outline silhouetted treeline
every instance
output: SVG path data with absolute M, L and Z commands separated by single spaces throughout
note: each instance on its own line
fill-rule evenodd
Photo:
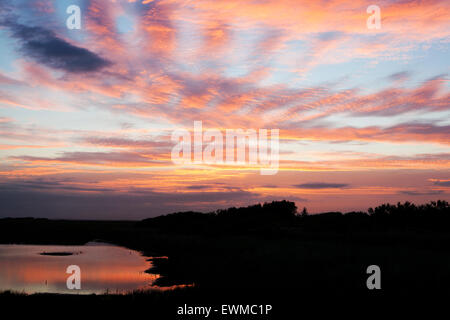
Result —
M 309 215 L 305 207 L 299 214 L 295 203 L 284 200 L 238 208 L 231 208 L 208 213 L 192 212 L 180 212 L 143 220 L 137 223 L 136 227 L 147 228 L 153 228 L 167 232 L 192 234 L 193 233 L 234 233 L 266 231 L 277 229 L 298 228 L 308 231 L 348 231 L 353 228 L 361 230 L 381 230 L 414 228 L 424 230 L 431 230 L 450 231 L 450 207 L 448 202 L 440 200 L 417 206 L 409 202 L 400 203 L 396 205 L 384 204 L 374 208 L 369 208 L 367 212 L 331 212 Z
M 205 235 L 233 234 L 238 235 L 282 236 L 307 237 L 321 234 L 328 235 L 334 235 L 338 234 L 351 235 L 372 232 L 408 231 L 413 233 L 431 231 L 437 231 L 441 233 L 450 233 L 450 207 L 448 202 L 440 200 L 421 205 L 415 205 L 409 202 L 399 203 L 397 205 L 385 204 L 373 208 L 369 208 L 367 212 L 329 212 L 317 214 L 308 214 L 306 208 L 298 212 L 295 203 L 284 200 L 244 207 L 223 209 L 208 213 L 203 213 L 190 211 L 174 213 L 146 219 L 138 222 L 126 221 L 72 221 L 26 218 L 8 218 L 0 219 L 0 243 L 44 243 L 81 244 L 97 238 L 104 239 L 120 239 L 122 243 L 130 238 L 134 239 L 136 234 L 146 233 L 150 230 L 168 234 Z
M 447 201 L 438 200 L 440 201 L 432 201 L 426 204 L 417 206 L 409 202 L 399 203 L 396 205 L 384 204 L 373 209 L 371 207 L 368 211 L 369 215 L 373 219 L 375 223 L 383 226 L 394 227 L 412 227 L 424 229 L 429 229 L 446 231 L 450 231 L 448 223 L 450 222 L 450 207 Z
M 294 223 L 297 217 L 297 208 L 294 202 L 284 200 L 238 208 L 233 207 L 219 210 L 209 213 L 191 212 L 193 211 L 175 213 L 156 217 L 143 220 L 136 225 L 139 227 L 148 227 L 155 228 L 169 232 L 196 233 L 227 232 L 232 233 L 246 231 L 250 231 L 266 227 L 270 227 L 281 226 Z

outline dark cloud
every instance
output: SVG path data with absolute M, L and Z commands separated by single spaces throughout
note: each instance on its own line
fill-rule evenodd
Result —
M 410 72 L 406 71 L 404 71 L 400 72 L 394 73 L 388 76 L 388 79 L 392 81 L 404 81 L 410 78 L 411 75 Z
M 328 32 L 322 32 L 317 34 L 317 38 L 321 41 L 326 41 L 324 42 L 335 40 L 343 37 L 344 35 L 343 33 L 335 31 L 332 31 Z
M 450 187 L 450 180 L 445 180 L 447 181 L 443 180 L 445 181 L 434 181 L 434 185 L 439 186 Z
M 348 186 L 348 184 L 344 183 L 327 183 L 317 182 L 313 182 L 311 183 L 307 183 L 294 185 L 294 187 L 306 189 L 318 189 L 337 188 L 343 188 Z
M 400 130 L 410 134 L 428 135 L 439 134 L 443 134 L 445 135 L 450 134 L 450 125 L 436 126 L 431 124 L 423 123 L 406 123 L 404 124 L 400 124 L 396 126 L 391 127 L 386 130 L 387 134 L 393 133 Z M 450 141 L 450 138 L 446 140 L 446 141 Z
M 444 191 L 442 190 L 433 190 L 431 191 L 401 191 L 398 193 L 412 196 L 426 196 L 439 195 L 444 193 Z
M 203 190 L 211 188 L 211 186 L 207 185 L 190 185 L 192 186 L 187 186 L 186 189 L 193 190 Z
M 33 59 L 38 62 L 48 66 L 52 68 L 59 69 L 74 73 L 81 73 L 97 71 L 111 64 L 111 62 L 84 48 L 75 46 L 56 36 L 53 31 L 40 27 L 31 27 L 20 24 L 10 19 L 0 21 L 0 26 L 5 26 L 11 31 L 13 36 L 20 41 L 21 47 L 23 54 Z
M 0 184 L 0 192 L 5 191 L 29 191 L 33 190 L 40 191 L 86 191 L 93 192 L 91 191 L 101 192 L 114 191 L 113 189 L 107 188 L 83 187 L 71 185 L 66 184 L 67 181 L 51 181 L 39 179 L 34 180 L 26 180 L 16 181 L 5 184 Z
M 186 186 L 185 189 L 190 190 L 200 190 L 215 189 L 219 188 L 221 190 L 234 191 L 232 192 L 238 191 L 242 191 L 242 189 L 238 187 L 231 186 L 227 186 L 224 184 L 216 183 L 212 183 L 208 185 L 194 185 Z

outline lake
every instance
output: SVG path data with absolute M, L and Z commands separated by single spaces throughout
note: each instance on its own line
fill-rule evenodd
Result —
M 140 289 L 153 289 L 152 284 L 160 275 L 145 273 L 152 265 L 146 258 L 136 251 L 113 245 L 96 242 L 91 242 L 82 246 L 36 245 L 0 245 L 0 291 L 10 290 L 28 293 L 72 293 L 79 294 L 124 293 Z M 81 290 L 71 290 L 67 288 L 66 282 L 70 274 L 66 273 L 67 267 L 71 265 L 76 265 L 80 267 L 81 273 Z

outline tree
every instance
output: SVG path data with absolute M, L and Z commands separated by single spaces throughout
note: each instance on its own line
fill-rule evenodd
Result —
M 309 213 L 308 212 L 306 207 L 304 207 L 302 211 L 301 216 L 304 217 L 308 216 Z

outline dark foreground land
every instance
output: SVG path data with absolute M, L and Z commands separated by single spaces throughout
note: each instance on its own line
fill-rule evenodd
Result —
M 118 301 L 125 305 L 138 302 L 162 311 L 169 310 L 172 315 L 177 305 L 192 302 L 265 304 L 280 300 L 286 302 L 298 301 L 301 295 L 317 295 L 340 296 L 352 293 L 365 295 L 420 292 L 450 292 L 450 205 L 444 201 L 432 202 L 418 207 L 409 203 L 393 205 L 383 205 L 365 212 L 354 212 L 348 213 L 332 212 L 309 216 L 306 211 L 298 213 L 294 203 L 283 201 L 242 208 L 232 208 L 207 214 L 192 212 L 177 213 L 136 222 L 130 221 L 72 221 L 37 219 L 0 219 L 0 243 L 67 244 L 83 244 L 94 239 L 100 239 L 140 251 L 149 256 L 168 256 L 168 259 L 154 259 L 154 272 L 164 275 L 156 284 L 163 286 L 194 283 L 195 287 L 166 292 L 135 293 L 124 296 L 104 296 L 72 297 L 56 295 L 37 295 L 27 296 L 4 293 L 0 299 L 19 301 L 63 300 L 77 303 L 114 304 Z M 381 290 L 367 290 L 366 281 L 369 276 L 366 272 L 368 265 L 378 265 L 381 269 Z

